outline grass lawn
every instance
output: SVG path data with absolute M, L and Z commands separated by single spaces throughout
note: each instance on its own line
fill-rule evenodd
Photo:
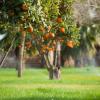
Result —
M 88 68 L 80 68 L 82 69 L 76 68 L 70 68 L 62 69 L 62 75 L 60 80 L 49 80 L 48 77 L 48 73 L 46 69 L 28 69 L 24 70 L 22 78 L 18 78 L 17 75 L 17 71 L 14 69 L 0 69 L 0 100 L 100 100 L 100 68 L 95 68 L 92 67 Z

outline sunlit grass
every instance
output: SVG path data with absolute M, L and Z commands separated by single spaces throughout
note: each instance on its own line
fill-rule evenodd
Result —
M 22 78 L 18 78 L 17 75 L 17 71 L 14 69 L 0 69 L 0 100 L 100 100 L 100 68 L 92 68 L 92 69 L 88 67 L 89 68 L 66 68 L 62 69 L 61 74 L 62 72 L 61 79 L 59 80 L 49 80 L 48 77 L 48 73 L 46 69 L 28 69 L 24 70 Z

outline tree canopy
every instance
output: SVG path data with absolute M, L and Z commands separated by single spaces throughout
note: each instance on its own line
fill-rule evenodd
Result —
M 0 21 L 0 30 L 3 31 L 7 31 L 8 33 L 8 37 L 1 43 L 6 42 L 4 43 L 8 45 L 8 44 L 13 37 L 17 32 L 17 36 L 24 35 L 22 34 L 26 35 L 26 46 L 28 49 L 32 47 L 32 45 L 35 45 L 35 41 L 33 40 L 37 39 L 41 41 L 43 48 L 48 44 L 54 45 L 53 44 L 55 40 L 65 41 L 63 42 L 66 46 L 67 45 L 67 41 L 73 41 L 74 46 L 79 45 L 78 41 L 79 37 L 78 31 L 80 30 L 76 27 L 76 24 L 73 19 L 72 14 L 72 6 L 73 0 L 47 0 L 49 1 L 43 0 L 5 0 L 1 0 L 0 5 L 1 5 L 0 12 L 0 19 L 4 19 Z M 16 43 L 15 45 L 20 47 L 20 38 L 17 38 Z M 5 44 L 1 45 L 4 46 L 4 45 Z M 69 44 L 71 44 L 70 42 Z

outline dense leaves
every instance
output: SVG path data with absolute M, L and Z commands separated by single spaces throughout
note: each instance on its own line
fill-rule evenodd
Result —
M 56 42 L 59 41 L 63 44 L 72 48 L 73 47 L 79 45 L 79 43 L 78 41 L 80 37 L 79 36 L 79 29 L 77 28 L 75 23 L 72 17 L 72 6 L 73 0 L 47 0 L 7 0 L 3 1 L 1 0 L 0 5 L 2 5 L 2 7 L 0 9 L 0 19 L 4 19 L 0 21 L 0 29 L 3 28 L 1 29 L 5 30 L 11 34 L 9 35 L 8 33 L 8 37 L 3 40 L 2 42 L 3 44 L 3 41 L 8 44 L 9 42 L 7 41 L 11 41 L 11 37 L 15 36 L 15 33 L 17 36 L 15 46 L 15 47 L 17 46 L 21 47 L 20 44 L 20 42 L 21 36 L 25 36 L 26 38 L 25 42 L 26 41 L 25 45 L 27 50 L 32 49 L 33 51 L 34 47 L 38 46 L 40 51 L 53 50 L 54 50 Z M 73 46 L 67 45 L 66 45 L 68 41 L 72 41 L 73 42 Z M 47 46 L 46 50 L 43 49 Z M 11 28 L 13 29 L 10 29 Z

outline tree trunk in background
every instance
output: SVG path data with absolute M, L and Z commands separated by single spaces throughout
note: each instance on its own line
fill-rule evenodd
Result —
M 98 44 L 96 44 L 95 47 L 96 51 L 95 58 L 96 66 L 100 66 L 100 45 Z
M 23 63 L 24 58 L 23 60 L 24 52 L 24 46 L 25 40 L 25 36 L 22 36 L 21 41 L 21 48 L 19 48 L 19 57 L 18 70 L 18 77 L 21 77 L 22 75 Z
M 14 52 L 16 57 L 16 62 L 17 62 L 16 66 L 16 70 L 18 70 L 18 61 L 19 63 L 18 57 L 19 53 L 19 49 L 20 48 L 16 47 Z
M 43 54 L 41 56 L 41 67 L 42 69 L 45 65 L 45 60 Z

